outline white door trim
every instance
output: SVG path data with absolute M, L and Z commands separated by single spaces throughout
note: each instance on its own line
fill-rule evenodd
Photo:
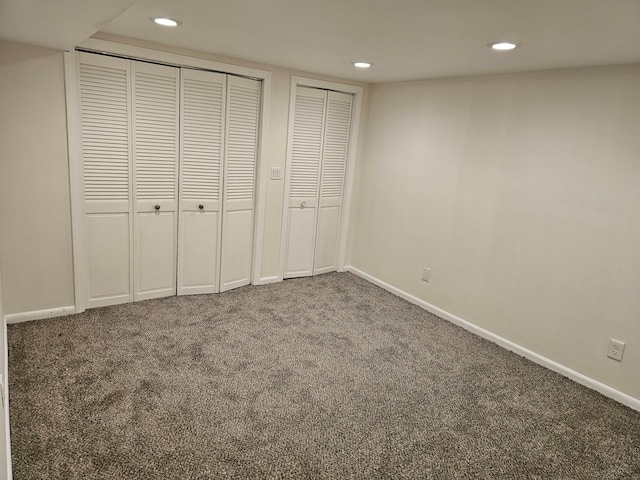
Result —
M 271 74 L 267 72 L 267 76 L 262 79 L 260 122 L 256 168 L 255 202 L 254 237 L 254 244 L 253 263 L 251 283 L 255 285 L 266 283 L 262 275 L 262 264 L 265 218 L 266 198 L 268 174 L 267 173 L 268 139 L 269 121 L 271 109 L 270 103 L 271 95 Z
M 86 244 L 84 222 L 85 222 L 84 205 L 82 165 L 81 136 L 81 121 L 79 99 L 80 94 L 79 87 L 79 58 L 76 51 L 64 52 L 64 62 L 68 142 L 70 190 L 72 229 L 72 243 L 74 278 L 75 313 L 85 312 L 87 299 L 87 291 L 86 287 L 88 279 L 86 260 Z
M 89 50 L 145 60 L 150 60 L 175 66 L 199 68 L 254 78 L 262 81 L 260 132 L 257 163 L 256 202 L 252 271 L 252 283 L 261 283 L 262 247 L 264 232 L 264 218 L 266 202 L 267 162 L 267 143 L 269 124 L 271 85 L 271 72 L 262 70 L 144 48 L 113 42 L 90 38 L 77 47 Z M 84 236 L 83 185 L 82 179 L 81 122 L 79 107 L 79 65 L 77 52 L 71 51 L 64 54 L 68 137 L 73 249 L 75 307 L 78 314 L 86 309 L 87 292 L 86 287 L 88 279 L 86 268 L 86 258 L 87 241 Z
M 344 271 L 348 236 L 348 229 L 353 189 L 353 184 L 357 151 L 358 136 L 364 88 L 358 86 L 296 76 L 292 76 L 291 81 L 289 117 L 285 171 L 285 186 L 284 190 L 279 269 L 278 274 L 278 280 L 283 280 L 285 265 L 287 237 L 288 209 L 289 185 L 289 169 L 291 163 L 296 92 L 298 86 L 304 86 L 353 94 L 354 98 L 352 116 L 349 135 L 349 145 L 346 162 L 345 178 L 337 256 L 337 271 Z

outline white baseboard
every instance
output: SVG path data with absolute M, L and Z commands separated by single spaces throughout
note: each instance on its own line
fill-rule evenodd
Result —
M 597 391 L 606 396 L 637 411 L 640 411 L 640 400 L 617 390 L 598 381 L 584 375 L 499 336 L 489 331 L 479 327 L 455 315 L 448 312 L 364 272 L 352 266 L 345 266 L 345 270 L 352 273 L 444 319 L 496 344 L 566 377 L 580 384 Z
M 64 307 L 60 307 L 42 310 L 10 314 L 5 315 L 5 320 L 7 324 L 19 323 L 29 321 L 56 317 L 75 313 L 75 306 L 68 306 Z

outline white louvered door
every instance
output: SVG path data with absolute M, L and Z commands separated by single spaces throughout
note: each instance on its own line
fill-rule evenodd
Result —
M 132 101 L 134 201 L 134 301 L 176 294 L 177 206 L 177 193 L 179 142 L 179 68 L 170 67 L 133 61 L 131 66 L 132 84 Z
M 262 82 L 255 80 L 87 53 L 79 53 L 79 90 L 82 127 L 82 170 L 89 286 L 87 308 L 178 294 L 210 293 L 227 290 L 250 283 L 253 248 L 255 191 Z
M 349 140 L 349 136 L 353 95 L 329 91 L 327 95 L 327 106 L 322 163 L 320 178 L 320 189 L 316 231 L 315 254 L 313 271 L 314 275 L 336 270 L 336 264 L 344 183 Z
M 224 170 L 224 188 L 221 257 L 220 291 L 224 291 L 250 283 L 253 246 L 254 204 L 260 105 L 261 101 L 261 81 L 229 76 L 227 80 L 225 161 Z
M 312 274 L 316 213 L 320 168 L 323 145 L 323 134 L 327 91 L 297 86 L 295 104 L 290 163 L 288 171 L 288 207 L 286 253 L 284 278 L 308 276 Z
M 220 249 L 223 163 L 223 149 L 226 79 L 226 75 L 210 72 L 182 69 L 181 108 L 181 147 L 180 204 L 178 254 L 178 294 L 214 293 L 218 291 Z
M 129 129 L 130 96 L 129 83 L 129 62 L 125 60 L 82 53 L 79 56 L 82 153 L 82 175 L 84 187 L 85 240 L 87 247 L 88 292 L 87 307 L 96 307 L 132 301 L 131 253 L 132 249 L 131 234 L 132 229 L 130 180 L 131 176 Z
M 335 270 L 348 146 L 353 95 L 299 86 L 296 91 L 291 141 L 290 162 L 287 173 L 288 182 L 284 278 L 301 277 Z

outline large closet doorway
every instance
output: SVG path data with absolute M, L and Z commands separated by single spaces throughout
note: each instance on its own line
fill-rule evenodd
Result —
M 254 232 L 256 177 L 262 85 L 259 80 L 218 73 L 83 52 L 78 54 L 81 157 L 79 176 L 82 180 L 82 232 L 86 254 L 81 260 L 86 272 L 86 308 L 178 294 L 213 293 L 249 284 L 251 279 Z
M 352 138 L 355 96 L 352 92 L 336 91 L 340 86 L 331 85 L 334 89 L 300 83 L 293 86 L 286 176 L 283 230 L 283 278 L 303 277 L 338 270 L 345 254 L 341 250 L 341 237 L 344 244 L 345 232 L 345 191 Z

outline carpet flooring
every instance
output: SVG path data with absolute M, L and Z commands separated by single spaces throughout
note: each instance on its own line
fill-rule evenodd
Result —
M 10 412 L 15 480 L 100 479 L 438 479 L 472 478 L 531 479 L 640 479 L 640 414 L 443 320 L 349 273 L 334 273 L 262 286 L 248 286 L 221 294 L 166 298 L 89 310 L 81 314 L 9 326 Z

